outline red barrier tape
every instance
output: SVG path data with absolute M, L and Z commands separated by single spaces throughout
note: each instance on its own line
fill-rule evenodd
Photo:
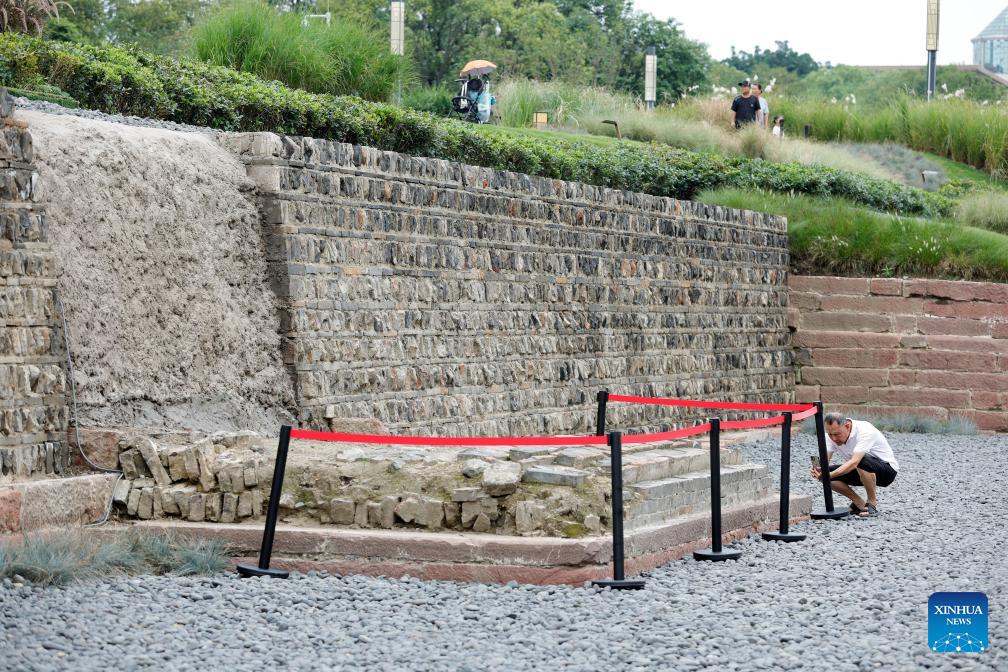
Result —
M 422 437 L 322 432 L 292 428 L 290 438 L 295 439 L 335 442 L 425 446 L 544 446 L 607 445 L 607 436 L 509 437 Z M 734 410 L 802 410 L 793 416 L 792 421 L 799 421 L 815 415 L 817 409 L 815 405 L 785 404 L 734 404 L 730 402 L 712 402 L 658 399 L 612 395 L 608 400 L 647 403 L 688 406 L 703 408 L 730 408 Z M 712 426 L 709 422 L 693 427 L 653 434 L 624 435 L 623 444 L 638 444 L 679 439 L 709 432 Z M 784 423 L 784 415 L 771 418 L 740 421 L 727 421 L 720 423 L 723 430 L 768 427 Z
M 723 430 L 744 429 L 750 429 L 766 427 L 783 424 L 785 416 L 781 415 L 770 418 L 739 421 L 724 421 L 720 423 Z
M 609 395 L 607 401 L 645 404 L 714 409 L 735 410 L 803 412 L 816 407 L 814 405 L 802 404 L 765 404 L 730 402 L 702 401 L 617 395 Z
M 792 421 L 796 422 L 815 416 L 817 412 L 816 406 L 811 406 L 808 410 L 801 413 L 796 414 L 792 416 Z
M 709 432 L 711 428 L 711 423 L 706 423 L 693 427 L 684 429 L 652 434 L 630 435 L 624 436 L 622 442 L 624 445 L 631 444 L 637 444 L 678 439 Z
M 562 446 L 573 445 L 607 445 L 606 436 L 538 437 L 420 437 L 320 432 L 309 430 L 291 429 L 291 439 L 355 443 L 366 443 L 394 445 L 443 446 L 541 446 L 558 445 Z

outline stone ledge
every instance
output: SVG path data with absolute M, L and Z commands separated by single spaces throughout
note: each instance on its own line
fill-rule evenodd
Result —
M 448 580 L 502 583 L 509 581 L 542 584 L 580 584 L 587 580 L 611 577 L 611 537 L 603 536 L 574 539 L 507 537 L 492 534 L 430 533 L 394 530 L 359 530 L 308 528 L 277 526 L 272 566 L 302 571 L 325 570 L 338 573 L 393 577 L 414 576 L 428 580 Z M 628 576 L 644 572 L 710 545 L 710 516 L 694 516 L 656 527 L 636 530 L 626 534 Z M 211 538 L 231 544 L 239 554 L 238 562 L 255 562 L 262 535 L 261 525 L 235 524 L 214 525 L 161 521 L 148 521 L 136 524 L 147 529 L 169 530 L 185 536 Z M 730 508 L 723 512 L 724 544 L 776 526 L 779 500 L 775 495 L 743 507 Z M 791 497 L 791 523 L 807 520 L 811 505 L 810 497 Z
M 24 482 L 0 486 L 0 533 L 31 531 L 49 528 L 80 525 L 94 522 L 102 517 L 110 499 L 118 474 L 111 473 Z

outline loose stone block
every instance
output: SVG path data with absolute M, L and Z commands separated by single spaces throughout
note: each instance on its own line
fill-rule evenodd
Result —
M 134 458 L 136 454 L 136 450 L 127 450 L 119 454 L 119 462 L 125 479 L 130 480 L 135 480 L 141 476 L 138 472 Z
M 236 512 L 236 518 L 239 519 L 247 518 L 252 516 L 252 498 L 253 496 L 251 491 L 243 491 L 238 497 L 238 502 Z
M 185 461 L 185 449 L 176 449 L 168 452 L 168 472 L 173 482 L 188 480 L 189 474 Z
M 470 501 L 468 502 L 463 502 L 461 506 L 461 525 L 466 528 L 470 527 L 474 522 L 477 516 L 482 513 L 482 507 L 479 501 Z
M 183 459 L 184 467 L 188 480 L 195 482 L 199 480 L 200 473 L 198 460 L 195 451 L 191 447 L 183 450 Z
M 130 516 L 136 516 L 138 511 L 141 492 L 139 488 L 133 488 L 130 492 L 127 502 L 127 514 Z
M 528 535 L 533 533 L 541 528 L 545 520 L 546 510 L 546 506 L 530 501 L 523 501 L 518 503 L 515 509 L 515 522 L 518 533 L 522 535 Z
M 491 522 L 488 516 L 481 512 L 476 518 L 472 528 L 474 532 L 482 533 L 489 532 L 491 526 Z
M 486 493 L 492 496 L 505 496 L 515 492 L 522 477 L 522 466 L 512 462 L 501 462 L 490 465 L 484 472 L 482 478 L 482 486 Z
M 262 490 L 255 488 L 248 491 L 252 497 L 252 516 L 257 517 L 262 514 L 262 507 L 265 497 Z
M 474 478 L 482 475 L 489 463 L 483 460 L 474 458 L 465 461 L 462 466 L 462 473 L 467 478 Z
M 243 473 L 243 479 L 245 487 L 251 488 L 258 485 L 258 475 L 255 466 L 246 466 Z
M 209 493 L 205 495 L 205 517 L 207 521 L 214 522 L 221 522 L 222 502 L 222 493 Z
M 362 528 L 368 527 L 369 513 L 369 508 L 370 502 L 361 502 L 356 504 L 354 522 L 355 525 Z
M 198 480 L 201 489 L 205 492 L 211 491 L 216 486 L 216 479 L 213 468 L 213 461 L 216 455 L 216 452 L 210 443 L 204 443 L 195 447 L 194 450 L 197 460 L 199 472 L 199 476 Z
M 220 522 L 225 523 L 231 523 L 235 521 L 237 513 L 239 498 L 238 494 L 230 493 L 225 493 L 222 498 L 222 506 L 220 516 Z
M 454 528 L 460 526 L 461 516 L 461 507 L 459 503 L 447 502 L 443 504 L 445 521 L 445 526 L 449 528 Z
M 148 520 L 153 517 L 153 507 L 154 503 L 153 488 L 144 488 L 140 493 L 136 515 L 141 519 Z
M 172 480 L 167 471 L 162 464 L 157 448 L 151 439 L 142 438 L 137 449 L 142 456 L 157 485 L 164 487 L 170 486 Z
M 589 466 L 607 454 L 602 451 L 597 449 L 585 447 L 569 447 L 558 452 L 555 456 L 554 461 L 558 465 L 577 468 L 581 469 Z
M 452 491 L 452 502 L 466 502 L 479 500 L 487 494 L 480 488 L 472 487 L 470 488 L 457 488 Z
M 548 456 L 556 450 L 556 447 L 544 446 L 521 446 L 511 448 L 509 452 L 509 458 L 511 461 L 518 462 L 523 460 L 537 457 Z
M 198 522 L 205 520 L 206 516 L 206 495 L 199 493 L 194 493 L 189 500 L 188 514 L 187 517 L 189 521 Z
M 333 523 L 343 525 L 349 525 L 353 523 L 355 518 L 355 504 L 352 500 L 346 499 L 332 499 L 330 506 L 330 515 Z
M 582 484 L 588 479 L 589 472 L 573 468 L 553 465 L 530 466 L 526 471 L 523 478 L 523 482 L 541 483 L 574 487 Z
M 113 502 L 116 504 L 127 505 L 131 489 L 131 482 L 123 478 L 118 480 L 114 488 L 113 495 Z

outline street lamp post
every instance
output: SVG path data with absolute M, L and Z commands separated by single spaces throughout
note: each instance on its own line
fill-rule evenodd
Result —
M 391 24 L 390 33 L 391 53 L 400 56 L 404 56 L 404 30 L 405 2 L 402 0 L 392 0 L 390 6 Z M 397 78 L 396 104 L 401 106 L 402 96 L 402 86 L 401 78 Z
M 655 108 L 656 98 L 656 47 L 648 47 L 646 52 L 645 61 L 645 102 L 648 110 L 652 110 Z
M 404 55 L 404 0 L 391 0 L 391 53 L 400 56 Z
M 928 0 L 927 33 L 928 69 L 927 97 L 929 102 L 933 99 L 936 89 L 936 65 L 938 45 L 939 27 L 939 10 L 940 0 Z

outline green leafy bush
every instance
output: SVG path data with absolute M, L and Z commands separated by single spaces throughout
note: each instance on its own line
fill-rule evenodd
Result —
M 477 126 L 348 96 L 342 97 L 299 91 L 240 72 L 187 59 L 176 60 L 145 53 L 132 48 L 82 46 L 11 34 L 0 35 L 0 73 L 5 66 L 15 87 L 21 81 L 39 77 L 66 92 L 85 106 L 112 113 L 132 114 L 235 131 L 267 131 L 329 139 L 407 153 L 687 200 L 702 190 L 724 187 L 757 188 L 822 196 L 839 196 L 880 210 L 932 216 L 951 211 L 952 202 L 940 196 L 865 175 L 835 169 L 694 152 L 662 145 L 626 142 L 608 146 L 576 139 L 535 137 L 484 126 Z

